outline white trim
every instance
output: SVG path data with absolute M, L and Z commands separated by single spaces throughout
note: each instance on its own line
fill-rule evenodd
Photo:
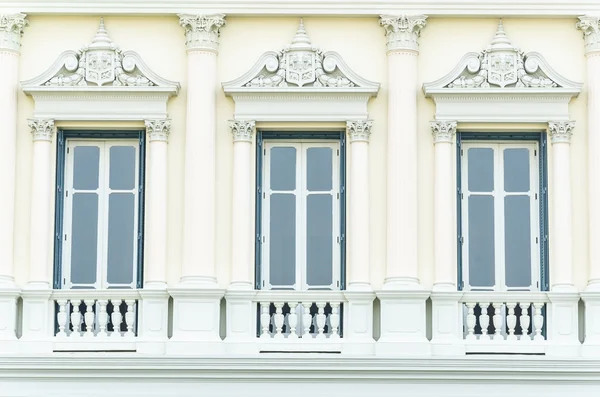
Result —
M 204 14 L 224 13 L 228 15 L 365 15 L 379 16 L 381 14 L 423 14 L 431 16 L 458 16 L 462 15 L 477 16 L 554 16 L 575 17 L 586 14 L 600 13 L 600 4 L 595 0 L 524 0 L 520 1 L 490 0 L 463 0 L 459 2 L 444 0 L 433 0 L 425 2 L 421 0 L 406 0 L 400 3 L 396 0 L 361 0 L 341 3 L 335 0 L 313 0 L 308 2 L 301 0 L 280 0 L 275 2 L 267 0 L 231 0 L 211 1 L 179 0 L 175 2 L 167 2 L 160 0 L 147 0 L 142 2 L 137 0 L 89 0 L 84 3 L 76 0 L 65 0 L 58 2 L 51 2 L 40 0 L 5 0 L 0 8 L 2 13 L 21 12 L 29 14 L 86 14 L 91 15 L 142 14 L 173 15 L 177 13 Z
M 540 203 L 539 190 L 539 163 L 534 155 L 534 151 L 540 151 L 537 142 L 496 141 L 484 142 L 467 142 L 462 143 L 461 190 L 463 195 L 461 204 L 462 208 L 462 235 L 463 239 L 462 252 L 462 260 L 464 291 L 478 290 L 476 291 L 489 290 L 491 288 L 471 286 L 469 282 L 469 222 L 468 200 L 471 195 L 490 196 L 494 198 L 494 240 L 495 261 L 494 265 L 495 277 L 495 284 L 490 290 L 497 291 L 521 291 L 525 290 L 534 291 L 539 291 L 540 255 L 539 249 L 541 242 L 535 243 L 539 235 L 539 207 Z M 505 279 L 505 234 L 504 221 L 505 217 L 504 202 L 505 196 L 526 195 L 530 197 L 530 219 L 531 285 L 522 287 L 507 287 Z M 510 148 L 525 148 L 529 150 L 529 163 L 530 183 L 528 192 L 506 192 L 504 188 L 504 163 L 503 156 L 504 150 Z M 493 174 L 494 186 L 492 192 L 470 192 L 468 184 L 468 151 L 473 148 L 488 148 L 493 150 Z

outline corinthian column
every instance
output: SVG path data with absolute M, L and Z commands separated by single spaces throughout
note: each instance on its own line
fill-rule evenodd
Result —
M 19 62 L 21 37 L 27 22 L 24 14 L 0 15 L 0 119 L 2 143 L 0 147 L 0 184 L 5 192 L 0 198 L 0 290 L 16 288 L 13 277 L 13 251 L 15 192 L 15 175 L 17 124 L 17 99 Z
M 426 17 L 422 15 L 414 16 L 381 16 L 380 25 L 384 27 L 387 39 L 388 80 L 387 178 L 387 263 L 384 289 L 420 289 L 418 274 L 417 241 L 418 216 L 417 155 L 417 109 L 418 75 L 417 61 L 419 44 L 417 40 L 426 23 Z
M 201 16 L 197 15 L 179 15 L 181 25 L 186 31 L 188 82 L 185 150 L 184 211 L 183 250 L 181 276 L 181 284 L 207 288 L 216 287 L 217 283 L 215 272 L 215 159 L 216 107 L 218 39 L 220 30 L 225 24 L 224 15 Z
M 600 206 L 596 205 L 600 197 L 600 17 L 585 16 L 579 18 L 576 28 L 582 31 L 584 40 L 587 63 L 587 71 L 586 82 L 588 94 L 587 98 L 588 136 L 587 146 L 588 150 L 588 176 L 587 180 L 588 190 L 588 235 L 589 259 L 588 284 L 586 290 L 580 294 L 585 304 L 585 332 L 586 336 L 582 353 L 585 356 L 600 357 L 600 328 L 594 325 L 600 323 L 600 243 Z

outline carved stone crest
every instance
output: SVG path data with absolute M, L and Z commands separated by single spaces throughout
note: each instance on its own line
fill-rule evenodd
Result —
M 285 56 L 285 61 L 288 66 L 286 70 L 286 80 L 291 83 L 293 83 L 301 87 L 305 84 L 314 82 L 316 74 L 315 71 L 315 55 L 313 52 L 303 51 L 298 51 L 296 52 L 288 52 Z
M 86 73 L 85 77 L 88 82 L 95 83 L 100 86 L 115 80 L 115 69 L 113 53 L 102 51 L 96 51 L 92 52 L 88 52 L 86 59 Z
M 504 88 L 507 85 L 517 83 L 517 65 L 516 54 L 492 54 L 488 57 L 489 65 L 489 83 L 497 85 Z

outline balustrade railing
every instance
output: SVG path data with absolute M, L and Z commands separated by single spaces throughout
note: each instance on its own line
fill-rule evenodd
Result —
M 339 340 L 342 336 L 342 317 L 344 298 L 342 292 L 332 291 L 260 291 L 255 297 L 259 310 L 258 322 L 259 326 L 258 337 L 268 340 L 284 340 L 288 342 L 299 341 L 330 341 Z
M 134 290 L 61 290 L 54 292 L 52 296 L 55 306 L 55 337 L 70 340 L 96 338 L 95 340 L 107 338 L 112 341 L 132 339 L 137 335 L 138 292 Z
M 514 345 L 518 349 L 518 344 L 532 344 L 545 341 L 546 313 L 546 306 L 548 302 L 546 294 L 542 292 L 465 292 L 461 300 L 463 304 L 463 333 L 465 341 L 469 344 L 502 343 Z

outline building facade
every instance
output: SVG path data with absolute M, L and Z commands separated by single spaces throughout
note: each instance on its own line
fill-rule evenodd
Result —
M 75 389 L 90 395 L 262 395 L 275 392 L 290 395 L 401 395 L 420 396 L 531 395 L 596 395 L 600 381 L 600 215 L 595 204 L 600 194 L 600 9 L 594 1 L 555 2 L 550 6 L 531 1 L 509 6 L 492 0 L 457 6 L 444 2 L 318 3 L 226 1 L 221 4 L 141 2 L 27 2 L 0 2 L 0 187 L 0 396 L 55 396 Z

